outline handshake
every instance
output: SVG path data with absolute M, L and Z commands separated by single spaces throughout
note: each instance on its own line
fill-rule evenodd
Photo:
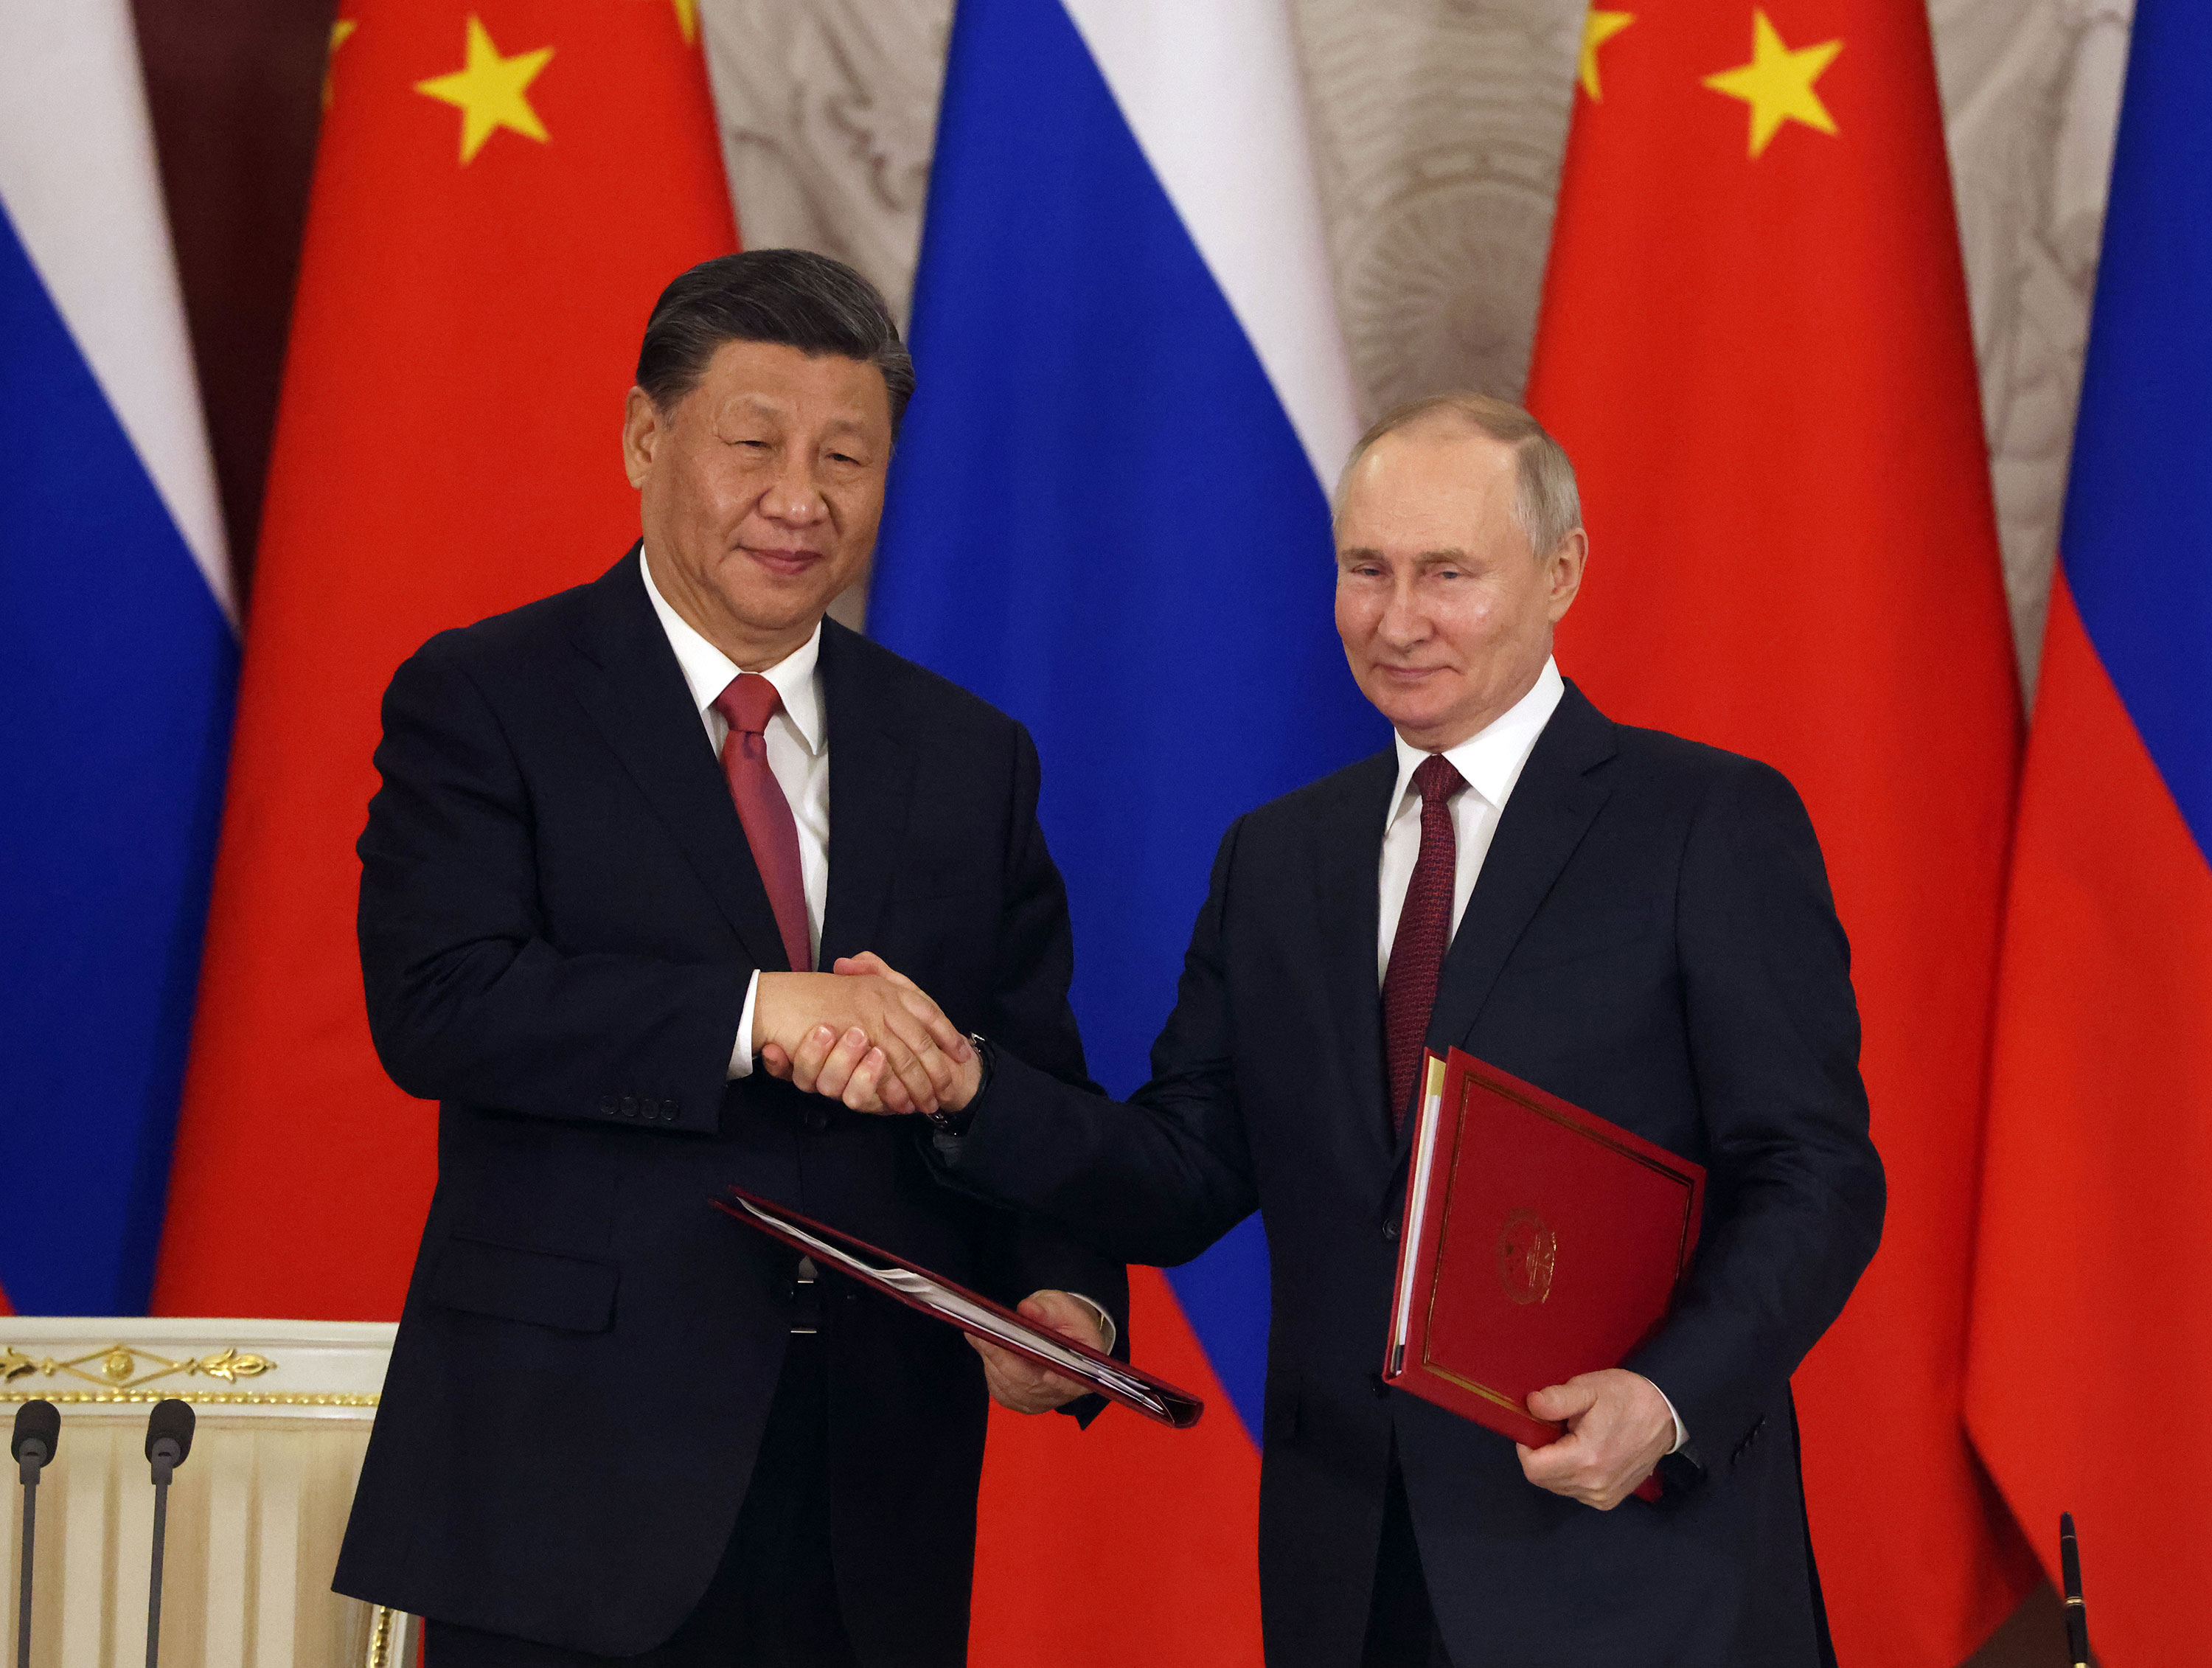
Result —
M 832 1097 L 855 1111 L 886 1114 L 964 1111 L 980 1087 L 980 1062 L 973 1046 L 919 987 L 872 953 L 836 960 L 830 973 L 761 973 L 754 1004 L 753 1044 L 766 1070 L 805 1091 Z M 1084 1386 L 970 1335 L 969 1342 L 982 1359 L 989 1392 L 1001 1404 L 1017 1412 L 1036 1413 L 1066 1404 L 1085 1392 Z M 1049 1288 L 1033 1293 L 1018 1306 L 1022 1317 L 1097 1349 L 1112 1347 L 1104 1309 L 1087 1298 Z
M 762 973 L 754 1002 L 752 1047 L 769 1072 L 805 1091 L 836 1099 L 853 1111 L 884 1114 L 958 1112 L 966 1107 L 980 1087 L 980 1063 L 972 1044 L 914 983 L 871 953 L 836 960 L 830 973 Z

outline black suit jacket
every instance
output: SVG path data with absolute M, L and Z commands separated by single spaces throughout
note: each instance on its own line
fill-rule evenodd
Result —
M 860 1117 L 765 1076 L 725 1081 L 750 973 L 787 967 L 775 920 L 708 739 L 632 554 L 597 582 L 429 641 L 392 681 L 362 857 L 360 938 L 371 1029 L 386 1068 L 410 1093 L 440 1099 L 439 1178 L 337 1575 L 338 1590 L 431 1617 L 605 1655 L 634 1655 L 670 1635 L 707 1588 L 741 1504 L 793 1323 L 793 1256 L 708 1206 L 733 1181 L 1006 1299 L 1047 1286 L 1085 1292 L 1127 1320 L 1124 1271 L 1012 1214 L 948 1192 L 930 1176 L 916 1120 Z M 831 851 L 822 961 L 872 947 L 930 989 L 956 1023 L 994 1036 L 1072 1085 L 1086 1081 L 1067 994 L 1072 955 L 1063 887 L 1035 820 L 1038 761 L 1021 727 L 961 690 L 828 621 L 819 657 L 830 750 Z M 988 1405 L 979 1362 L 959 1333 L 846 1286 L 826 1297 L 834 1537 L 848 1628 L 864 1663 L 956 1664 L 963 1660 L 976 1489 Z
M 1446 960 L 1427 1043 L 1455 1045 L 1710 1167 L 1700 1253 L 1674 1318 L 1632 1361 L 1673 1399 L 1703 1464 L 1668 1459 L 1667 1501 L 1601 1513 L 1528 1485 L 1507 1440 L 1378 1381 L 1410 1126 L 1394 1143 L 1386 1110 L 1376 961 L 1379 847 L 1396 764 L 1382 753 L 1241 818 L 1224 839 L 1148 1085 L 1123 1105 L 1004 1059 L 951 1168 L 956 1184 L 1029 1205 L 1130 1262 L 1188 1259 L 1256 1207 L 1271 1246 L 1273 1306 L 1266 1395 L 1260 1555 L 1268 1659 L 1274 1668 L 1358 1661 L 1394 1442 L 1436 1611 L 1455 1668 L 1817 1663 L 1828 1649 L 1803 1513 L 1789 1374 L 1839 1310 L 1878 1242 L 1885 1185 L 1869 1135 L 1847 953 L 1814 833 L 1795 791 L 1769 767 L 1663 734 L 1613 726 L 1570 685 L 1514 790 Z

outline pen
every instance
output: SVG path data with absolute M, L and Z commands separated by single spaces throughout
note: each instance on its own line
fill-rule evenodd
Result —
M 2089 1668 L 2090 1659 L 2076 1537 L 2071 1513 L 2062 1513 L 2060 1526 L 2061 1563 L 2069 1659 L 2076 1668 Z

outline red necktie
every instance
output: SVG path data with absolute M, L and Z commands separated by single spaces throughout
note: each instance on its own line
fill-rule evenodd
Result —
M 792 970 L 810 972 L 814 966 L 798 834 L 791 807 L 769 764 L 764 733 L 766 722 L 782 705 L 775 685 L 757 673 L 740 673 L 712 703 L 729 724 L 720 760 L 729 789 L 770 903 Z
M 1416 769 L 1412 778 L 1422 798 L 1420 846 L 1395 933 L 1382 992 L 1390 1115 L 1394 1136 L 1399 1132 L 1410 1102 L 1450 935 L 1455 867 L 1455 835 L 1449 807 L 1449 799 L 1467 784 L 1455 767 L 1442 755 L 1431 755 Z

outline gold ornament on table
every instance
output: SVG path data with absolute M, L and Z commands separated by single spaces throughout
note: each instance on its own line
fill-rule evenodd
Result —
M 127 1391 L 174 1376 L 206 1376 L 230 1385 L 271 1372 L 278 1366 L 273 1359 L 228 1347 L 208 1355 L 174 1360 L 118 1342 L 68 1360 L 27 1356 L 12 1345 L 0 1347 L 0 1384 L 11 1385 L 33 1375 L 76 1379 L 109 1391 Z

